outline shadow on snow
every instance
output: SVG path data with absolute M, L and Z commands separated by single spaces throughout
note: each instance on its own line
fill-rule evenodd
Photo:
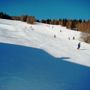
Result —
M 67 57 L 55 58 L 51 56 L 47 53 L 42 50 L 28 47 L 21 46 L 9 44 L 5 44 L 1 43 L 0 46 L 0 90 L 90 90 L 90 68 L 80 65 L 72 63 L 63 60 L 65 59 L 69 59 L 69 57 Z

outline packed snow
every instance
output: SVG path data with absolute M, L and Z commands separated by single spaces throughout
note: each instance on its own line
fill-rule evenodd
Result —
M 30 47 L 37 48 L 41 49 L 45 51 L 51 55 L 56 58 L 64 57 L 66 61 L 79 64 L 90 67 L 90 45 L 86 43 L 80 41 L 80 33 L 82 33 L 77 31 L 67 29 L 66 27 L 63 27 L 59 25 L 51 25 L 47 24 L 39 23 L 36 22 L 36 23 L 32 25 L 33 24 L 28 24 L 24 22 L 11 20 L 0 19 L 0 42 L 3 43 L 8 43 L 13 44 L 26 46 Z M 77 50 L 77 44 L 80 42 L 81 42 L 81 46 L 80 50 Z M 73 38 L 73 37 L 75 37 L 74 41 Z M 54 37 L 55 36 L 57 37 Z

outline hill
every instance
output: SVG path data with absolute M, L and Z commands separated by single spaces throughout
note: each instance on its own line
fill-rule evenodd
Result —
M 45 51 L 54 57 L 58 58 L 62 57 L 66 57 L 65 60 L 71 62 L 84 65 L 90 67 L 90 45 L 83 42 L 81 42 L 81 49 L 79 50 L 77 50 L 77 45 L 80 41 L 79 40 L 80 36 L 80 32 L 76 31 L 73 31 L 59 25 L 54 25 L 39 23 L 36 22 L 36 23 L 32 25 L 33 24 L 28 24 L 24 22 L 19 21 L 15 21 L 11 20 L 0 19 L 0 42 L 2 43 L 6 43 L 20 45 L 36 48 L 37 48 L 41 49 Z M 54 34 L 57 37 L 55 38 L 54 39 Z M 76 39 L 74 40 L 73 41 L 73 36 Z
M 16 21 L 10 20 L 0 19 L 0 90 L 90 90 L 90 45 L 83 42 L 79 41 L 80 33 L 81 32 L 74 31 L 67 29 L 66 28 L 59 25 L 52 25 L 40 23 L 30 24 L 24 23 L 26 22 Z M 78 42 L 82 42 L 81 43 L 81 48 L 77 51 L 77 46 Z M 75 37 L 74 39 L 72 38 Z

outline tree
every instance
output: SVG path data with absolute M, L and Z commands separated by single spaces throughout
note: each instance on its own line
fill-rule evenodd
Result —
M 81 40 L 82 40 L 87 43 L 90 43 L 90 33 L 82 32 L 81 35 Z
M 29 16 L 26 15 L 24 15 L 20 17 L 20 20 L 26 22 L 27 21 L 27 17 Z
M 40 20 L 36 20 L 36 22 L 40 22 Z
M 27 16 L 26 22 L 32 24 L 34 24 L 35 20 L 36 22 L 35 17 L 31 16 Z
M 47 19 L 46 22 L 47 24 L 51 24 L 51 19 Z
M 68 19 L 64 19 L 62 20 L 63 22 L 63 26 L 66 26 L 67 20 Z
M 11 16 L 7 15 L 6 13 L 0 12 L 0 18 L 5 19 L 12 19 Z
M 46 23 L 46 20 L 42 19 L 41 21 L 42 23 Z

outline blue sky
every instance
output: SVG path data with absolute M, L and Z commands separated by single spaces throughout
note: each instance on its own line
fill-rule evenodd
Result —
M 0 0 L 0 11 L 6 12 L 7 14 L 12 15 L 27 15 L 25 14 L 34 16 L 38 19 L 45 19 L 49 18 L 54 19 L 64 18 L 73 19 L 90 19 L 90 0 Z

